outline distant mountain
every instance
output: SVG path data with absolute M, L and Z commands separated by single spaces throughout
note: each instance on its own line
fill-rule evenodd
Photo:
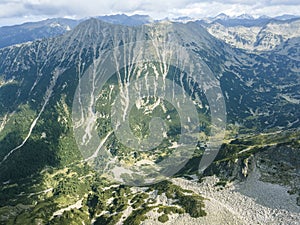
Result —
M 49 19 L 37 22 L 31 22 L 13 26 L 8 26 L 0 27 L 0 48 L 12 45 L 26 42 L 44 38 L 57 37 L 55 36 L 61 35 L 70 30 L 74 28 L 79 22 L 79 21 L 69 19 L 57 18 L 55 19 Z
M 300 18 L 300 16 L 292 15 L 283 15 L 275 17 L 271 17 L 263 15 L 259 17 L 255 17 L 249 14 L 243 14 L 236 16 L 229 16 L 223 13 L 220 14 L 214 17 L 210 17 L 202 20 L 209 23 L 218 22 L 218 23 L 228 27 L 239 26 L 249 27 L 256 26 L 263 26 L 270 22 L 270 21 L 279 20 L 283 21 L 288 20 Z
M 300 37 L 300 18 L 296 18 L 281 20 L 265 17 L 260 17 L 256 19 L 231 19 L 233 18 L 222 20 L 218 19 L 206 22 L 202 21 L 201 24 L 214 36 L 218 38 L 235 47 L 244 49 L 252 51 L 256 50 L 261 51 L 268 51 L 273 49 L 277 46 L 292 38 Z
M 239 17 L 225 17 L 221 18 L 217 17 L 212 19 L 212 22 L 217 22 L 225 26 L 231 26 L 229 27 L 235 26 L 239 26 L 241 25 L 247 27 L 258 26 L 262 26 L 269 22 L 270 20 L 270 18 L 259 18 L 255 19 L 252 17 L 243 16 Z
M 64 34 L 66 32 L 71 30 L 77 25 L 81 22 L 87 19 L 75 20 L 60 18 L 55 19 L 49 19 L 37 22 L 33 22 L 25 23 L 20 25 L 8 26 L 0 27 L 0 48 L 22 43 L 32 41 L 39 39 L 54 37 Z M 143 15 L 136 15 L 128 16 L 124 14 L 119 14 L 115 15 L 100 16 L 95 18 L 108 23 L 130 26 L 136 26 L 145 24 L 149 23 L 153 21 L 149 16 Z
M 246 14 L 242 14 L 238 16 L 237 15 L 236 19 L 240 19 L 244 20 L 245 19 L 250 20 L 254 20 L 255 19 L 252 15 Z
M 174 22 L 178 22 L 187 23 L 185 22 L 195 21 L 196 19 L 186 16 L 182 17 L 173 18 L 170 20 Z
M 98 19 L 109 23 L 123 25 L 132 26 L 136 26 L 145 24 L 149 23 L 153 21 L 154 20 L 150 17 L 146 15 L 134 15 L 130 16 L 123 14 L 118 14 L 116 15 L 110 15 L 95 17 Z
M 219 14 L 215 17 L 210 18 L 213 20 L 227 20 L 231 18 L 231 17 L 223 13 L 220 14 Z
M 274 19 L 281 20 L 287 20 L 294 19 L 298 18 L 299 20 L 300 16 L 293 15 L 287 14 L 285 14 L 280 16 L 274 17 Z

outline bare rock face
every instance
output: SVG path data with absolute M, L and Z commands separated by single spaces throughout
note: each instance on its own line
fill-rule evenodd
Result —
M 249 156 L 251 157 L 245 157 L 239 158 L 235 160 L 221 162 L 217 162 L 213 164 L 205 171 L 205 175 L 209 175 L 218 174 L 218 176 L 222 179 L 229 180 L 233 180 L 238 179 L 236 180 L 242 181 L 246 180 L 249 174 L 252 170 L 254 161 L 254 156 Z
M 249 158 L 247 158 L 243 161 L 244 167 L 242 168 L 242 172 L 241 170 L 243 176 L 246 177 L 248 176 L 248 172 L 249 168 L 248 169 Z
M 277 183 L 285 186 L 289 186 L 295 194 L 300 194 L 300 168 L 299 149 L 291 145 L 285 144 L 270 147 L 265 151 L 258 154 L 258 158 L 257 163 L 259 169 L 261 173 L 261 180 L 267 182 L 273 183 Z M 297 198 L 297 204 L 300 205 L 300 197 Z

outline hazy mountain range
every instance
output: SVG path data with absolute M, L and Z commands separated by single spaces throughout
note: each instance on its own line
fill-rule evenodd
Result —
M 225 31 L 227 33 L 226 38 L 239 39 L 234 42 L 250 42 L 253 35 L 253 30 L 262 29 L 269 25 L 276 24 L 283 26 L 299 19 L 300 19 L 300 16 L 288 15 L 277 16 L 273 18 L 265 16 L 263 16 L 256 18 L 250 15 L 245 14 L 235 17 L 231 17 L 222 13 L 215 17 L 211 17 L 202 19 L 201 20 L 188 17 L 182 17 L 170 19 L 164 19 L 176 22 L 183 22 L 198 21 L 210 27 L 210 32 L 217 37 L 221 35 L 221 31 L 223 36 Z M 54 37 L 62 34 L 72 29 L 81 22 L 86 19 L 77 20 L 58 18 L 35 22 L 30 22 L 19 25 L 7 26 L 0 27 L 0 48 L 12 45 L 44 38 Z M 144 15 L 138 15 L 128 16 L 124 14 L 116 14 L 118 15 L 100 16 L 95 18 L 109 23 L 130 26 L 136 26 L 154 22 L 159 22 L 159 20 L 154 20 L 148 16 Z M 246 29 L 250 30 L 248 39 L 245 35 L 238 33 L 234 33 L 233 29 L 237 29 L 236 26 L 242 26 Z M 219 32 L 213 32 L 214 27 L 219 26 Z M 298 27 L 294 27 L 293 32 L 298 33 Z M 231 43 L 233 40 L 224 39 Z

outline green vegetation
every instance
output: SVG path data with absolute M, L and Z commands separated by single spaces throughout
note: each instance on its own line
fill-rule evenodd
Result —
M 200 196 L 196 195 L 192 195 L 184 196 L 186 195 L 183 195 L 179 196 L 179 205 L 181 205 L 186 212 L 189 213 L 190 216 L 195 218 L 200 217 L 206 216 L 206 212 L 204 210 L 204 205 L 203 201 L 204 199 Z
M 158 212 L 160 212 L 163 210 L 165 214 L 168 214 L 172 212 L 175 213 L 179 213 L 179 214 L 184 212 L 189 213 L 191 217 L 201 217 L 206 215 L 205 211 L 204 210 L 204 204 L 203 202 L 204 198 L 200 196 L 195 194 L 191 191 L 183 189 L 167 181 L 163 181 L 163 182 L 156 184 L 150 187 L 158 191 L 158 195 L 159 194 L 165 193 L 167 198 L 178 200 L 175 205 L 177 205 L 183 209 L 184 210 L 183 212 L 180 208 L 174 207 L 166 207 L 160 208 Z
M 145 203 L 145 199 L 148 199 L 149 195 L 146 193 L 140 193 L 142 194 L 138 194 L 133 197 L 130 202 L 133 205 L 131 205 L 133 209 L 136 209 L 140 207 Z
M 159 222 L 164 223 L 168 221 L 169 219 L 168 215 L 164 214 L 160 216 L 159 215 L 158 220 Z
M 114 225 L 119 221 L 122 216 L 122 215 L 120 212 L 119 214 L 115 214 L 110 216 L 111 215 L 105 214 L 96 219 L 95 223 L 93 224 L 98 225 Z
M 146 217 L 148 216 L 144 215 L 155 207 L 143 207 L 143 208 L 135 210 L 127 217 L 123 224 L 126 225 L 140 225 L 142 221 L 143 221 L 148 218 Z
M 214 185 L 216 186 L 220 186 L 225 187 L 226 186 L 228 181 L 223 179 L 219 181 Z
M 186 211 L 178 206 L 174 207 L 176 206 L 159 206 L 159 209 L 156 211 L 159 213 L 163 212 L 165 214 L 171 214 L 173 213 L 182 214 Z

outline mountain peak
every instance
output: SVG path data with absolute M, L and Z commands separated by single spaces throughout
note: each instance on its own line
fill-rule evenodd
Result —
M 280 20 L 288 20 L 293 19 L 300 18 L 300 16 L 293 15 L 289 14 L 283 14 L 283 15 L 275 17 L 275 19 Z
M 214 18 L 215 20 L 220 19 L 221 20 L 225 20 L 230 19 L 230 16 L 229 16 L 224 13 L 221 13 L 219 14 L 215 17 Z
M 255 18 L 251 15 L 249 14 L 242 14 L 240 15 L 235 18 L 240 19 L 247 19 L 251 20 Z

